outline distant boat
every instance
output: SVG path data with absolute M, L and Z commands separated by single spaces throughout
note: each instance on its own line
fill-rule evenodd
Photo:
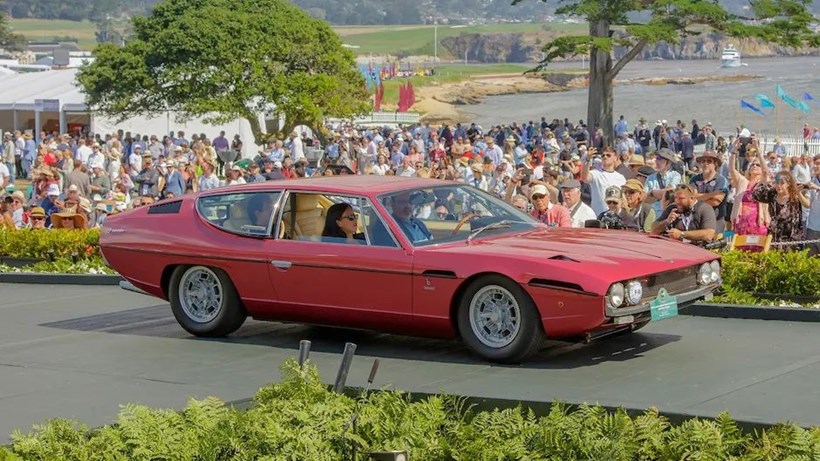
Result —
M 741 67 L 741 57 L 740 52 L 734 47 L 735 46 L 731 44 L 724 48 L 721 58 L 720 67 Z

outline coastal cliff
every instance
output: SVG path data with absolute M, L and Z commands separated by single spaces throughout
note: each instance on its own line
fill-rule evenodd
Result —
M 704 59 L 715 60 L 720 59 L 724 47 L 733 43 L 739 50 L 744 58 L 757 57 L 820 55 L 820 49 L 794 49 L 767 43 L 754 38 L 738 39 L 731 39 L 716 33 L 707 33 L 696 36 L 686 37 L 677 44 L 662 42 L 646 47 L 637 59 L 642 60 L 685 60 Z M 442 47 L 457 60 L 467 58 L 470 62 L 489 63 L 507 62 L 512 63 L 534 62 L 541 59 L 540 45 L 542 42 L 540 37 L 522 33 L 507 33 L 505 34 L 467 34 L 444 38 L 441 42 Z M 622 47 L 617 47 L 614 52 L 615 58 L 623 56 L 628 50 Z

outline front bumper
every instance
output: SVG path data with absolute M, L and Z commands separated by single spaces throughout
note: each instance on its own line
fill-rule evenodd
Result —
M 708 285 L 700 286 L 693 290 L 676 293 L 669 293 L 670 296 L 676 296 L 679 308 L 685 307 L 701 299 L 708 299 L 712 297 L 715 290 L 720 286 L 720 282 Z M 645 313 L 650 311 L 650 303 L 655 297 L 643 300 L 640 304 L 633 306 L 628 306 L 617 308 L 612 308 L 606 305 L 605 315 L 608 317 L 620 317 Z

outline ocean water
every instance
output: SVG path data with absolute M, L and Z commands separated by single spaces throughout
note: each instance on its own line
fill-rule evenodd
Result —
M 623 114 L 631 127 L 643 116 L 651 128 L 657 119 L 665 119 L 671 124 L 680 119 L 689 126 L 694 117 L 701 126 L 710 121 L 718 131 L 732 131 L 736 125 L 742 124 L 757 132 L 774 133 L 778 125 L 780 134 L 789 134 L 801 129 L 804 122 L 820 127 L 820 57 L 783 57 L 777 58 L 743 59 L 745 66 L 728 69 L 718 67 L 718 61 L 633 61 L 624 68 L 616 79 L 737 75 L 759 75 L 763 78 L 739 82 L 710 82 L 691 85 L 676 85 L 616 84 L 614 91 L 614 120 Z M 584 89 L 557 93 L 513 95 L 488 97 L 483 103 L 459 108 L 466 115 L 487 129 L 489 125 L 533 120 L 538 122 L 543 115 L 549 120 L 566 117 L 574 122 L 586 118 L 588 91 Z M 804 114 L 788 106 L 776 97 L 775 86 L 780 85 L 793 99 L 800 100 L 805 91 L 815 97 L 809 114 Z M 778 105 L 777 116 L 769 109 L 763 118 L 747 110 L 740 110 L 741 98 L 759 107 L 753 96 L 762 92 Z M 579 68 L 579 63 L 559 63 L 554 68 Z

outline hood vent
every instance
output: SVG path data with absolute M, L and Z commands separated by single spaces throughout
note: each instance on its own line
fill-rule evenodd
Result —
M 569 257 L 565 255 L 556 255 L 548 258 L 546 259 L 553 260 L 561 261 L 574 262 L 576 263 L 581 262 L 575 259 Z

